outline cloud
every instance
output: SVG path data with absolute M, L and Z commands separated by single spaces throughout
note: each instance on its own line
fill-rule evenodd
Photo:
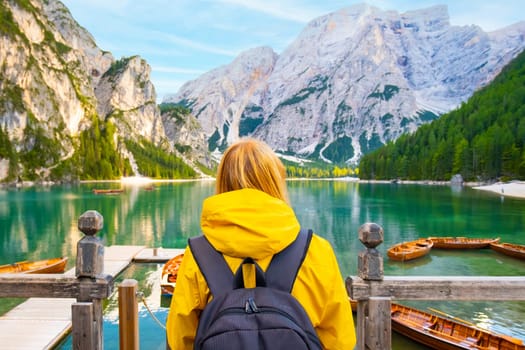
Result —
M 167 96 L 174 94 L 188 81 L 183 79 L 172 79 L 164 77 L 152 77 L 151 81 L 154 85 L 157 96 L 157 102 L 161 101 Z
M 165 91 L 167 90 L 171 92 L 177 91 L 183 84 L 187 82 L 186 80 L 177 79 L 161 78 L 154 78 L 152 80 L 154 84 L 156 89 L 159 91 Z
M 317 16 L 317 12 L 309 9 L 305 4 L 298 4 L 293 2 L 282 0 L 275 1 L 269 0 L 218 0 L 220 2 L 241 7 L 277 18 L 300 23 L 307 23 L 315 17 Z
M 207 70 L 193 69 L 183 68 L 179 67 L 167 66 L 153 66 L 152 70 L 163 73 L 187 74 L 190 75 L 200 75 L 204 74 Z
M 198 42 L 194 40 L 163 32 L 157 31 L 152 32 L 159 37 L 171 43 L 189 48 L 199 51 L 211 53 L 224 56 L 233 57 L 237 56 L 239 53 L 239 51 L 225 49 L 215 46 Z
M 476 3 L 476 6 L 467 7 L 467 4 L 449 4 L 449 8 L 451 15 L 451 25 L 470 25 L 474 24 L 480 26 L 486 31 L 491 31 L 503 28 L 507 26 L 523 20 L 523 14 L 525 10 L 525 5 L 522 0 L 516 1 L 507 0 L 504 6 L 497 2 L 482 2 Z

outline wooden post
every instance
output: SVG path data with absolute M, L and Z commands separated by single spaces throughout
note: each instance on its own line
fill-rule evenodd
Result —
M 119 342 L 121 350 L 139 350 L 139 338 L 138 315 L 138 302 L 137 298 L 138 282 L 132 279 L 126 279 L 119 285 L 118 290 L 119 320 Z
M 366 336 L 367 306 L 367 300 L 359 300 L 357 304 L 356 323 L 355 321 L 356 331 L 356 350 L 365 350 Z
M 391 349 L 391 317 L 390 313 L 391 307 L 391 302 L 390 298 L 384 297 L 370 297 L 368 303 L 368 315 L 366 329 L 366 345 L 368 349 L 375 349 L 380 350 L 387 349 Z
M 80 283 L 79 294 L 77 297 L 77 303 L 72 304 L 72 322 L 73 348 L 85 350 L 103 350 L 103 318 L 102 299 L 94 298 L 90 295 L 91 288 L 97 277 L 103 273 L 104 253 L 104 247 L 100 239 L 94 235 L 103 228 L 103 218 L 101 214 L 93 210 L 89 210 L 80 216 L 78 222 L 78 229 L 86 235 L 77 243 L 76 276 Z M 89 311 L 92 315 L 86 315 Z
M 72 329 L 73 349 L 94 349 L 94 345 L 93 341 L 95 341 L 93 315 L 93 304 L 89 302 L 78 302 L 73 304 L 72 305 Z
M 379 298 L 372 296 L 367 300 L 359 300 L 357 314 L 357 349 L 360 350 L 370 349 L 375 350 L 382 350 L 391 349 L 391 331 L 390 302 L 390 298 Z M 365 223 L 359 228 L 358 232 L 359 240 L 366 246 L 366 250 L 359 252 L 358 259 L 358 273 L 359 277 L 366 281 L 382 281 L 384 277 L 383 262 L 383 258 L 376 247 L 383 242 L 384 236 L 382 227 L 374 223 Z

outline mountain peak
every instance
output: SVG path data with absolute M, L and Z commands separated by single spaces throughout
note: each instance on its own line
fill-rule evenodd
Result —
M 249 135 L 260 138 L 282 153 L 301 154 L 333 162 L 357 162 L 361 155 L 405 133 L 414 131 L 422 124 L 430 121 L 449 111 L 468 99 L 472 93 L 492 80 L 506 64 L 525 47 L 525 28 L 514 26 L 490 35 L 477 26 L 451 26 L 447 6 L 441 5 L 407 12 L 385 11 L 366 4 L 357 4 L 312 20 L 289 46 L 275 59 L 266 61 L 264 72 L 254 79 L 249 73 L 234 67 L 247 67 L 254 57 L 248 52 L 242 54 L 210 79 L 210 75 L 205 75 L 183 87 L 172 102 L 191 101 L 190 107 L 197 116 L 209 138 L 218 141 L 213 144 L 222 147 L 240 136 Z

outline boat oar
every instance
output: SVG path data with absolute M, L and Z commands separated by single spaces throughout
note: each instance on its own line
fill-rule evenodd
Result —
M 485 332 L 492 333 L 490 330 L 479 326 L 475 324 L 457 317 L 436 309 L 429 307 L 427 308 L 432 311 L 445 316 L 451 319 L 456 320 L 464 324 L 480 330 Z M 520 339 L 514 338 L 510 336 L 502 334 L 498 334 L 499 337 L 504 338 L 509 341 L 513 343 L 518 345 L 522 345 L 523 343 Z
M 449 318 L 452 319 L 456 320 L 470 326 L 481 329 L 481 330 L 488 331 L 488 330 L 478 326 L 475 324 L 457 317 L 444 312 L 430 307 L 428 307 L 429 310 L 440 314 Z

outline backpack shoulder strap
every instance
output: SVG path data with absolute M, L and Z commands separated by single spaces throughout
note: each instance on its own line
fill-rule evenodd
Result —
M 312 238 L 313 232 L 311 229 L 305 229 L 301 228 L 297 237 L 289 246 L 274 256 L 266 272 L 266 282 L 268 286 L 290 293 L 299 270 L 305 258 Z
M 281 290 L 290 293 L 299 270 L 306 256 L 313 233 L 311 229 L 301 229 L 296 239 L 286 248 L 274 256 L 264 275 L 267 286 Z M 216 296 L 220 294 L 234 289 L 234 276 L 221 253 L 216 250 L 202 234 L 201 236 L 189 238 L 188 243 L 195 260 L 207 283 L 212 295 Z
M 221 253 L 216 250 L 203 235 L 190 238 L 188 244 L 195 260 L 207 283 L 212 295 L 216 296 L 220 294 L 233 289 L 233 274 Z

